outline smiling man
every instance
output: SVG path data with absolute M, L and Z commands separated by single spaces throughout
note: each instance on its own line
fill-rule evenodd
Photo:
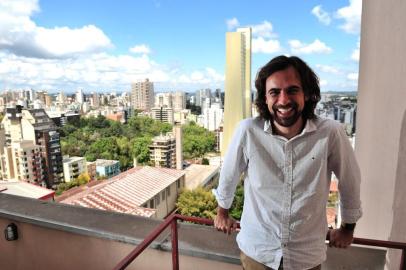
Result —
M 352 242 L 355 224 L 361 216 L 360 187 L 360 172 L 352 148 L 344 131 L 338 122 L 318 117 L 313 113 L 320 97 L 319 79 L 306 63 L 297 57 L 278 56 L 262 67 L 257 76 L 255 84 L 258 94 L 255 102 L 260 115 L 256 118 L 243 120 L 237 129 L 226 154 L 220 176 L 219 187 L 213 191 L 218 202 L 217 216 L 214 221 L 215 228 L 229 234 L 235 227 L 235 221 L 229 216 L 228 211 L 232 203 L 236 187 L 241 177 L 244 176 L 244 206 L 240 224 L 241 229 L 237 236 L 237 242 L 241 251 L 241 260 L 244 270 L 260 269 L 321 269 L 321 264 L 326 258 L 325 236 L 327 232 L 326 209 L 331 177 L 333 171 L 339 180 L 339 186 L 342 223 L 340 228 L 330 231 L 330 246 L 345 248 Z

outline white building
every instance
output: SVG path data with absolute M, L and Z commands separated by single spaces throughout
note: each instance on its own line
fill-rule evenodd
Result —
M 84 94 L 82 89 L 78 89 L 76 93 L 76 102 L 80 103 L 81 105 L 84 101 Z
M 219 103 L 215 103 L 217 104 L 214 104 L 208 108 L 204 109 L 203 114 L 203 124 L 204 128 L 209 129 L 207 130 L 213 131 L 218 129 L 223 119 L 223 109 L 221 109 L 221 105 Z
M 174 122 L 174 116 L 173 109 L 168 107 L 155 107 L 151 109 L 151 113 L 152 118 L 159 121 L 168 123 L 173 124 Z
M 74 157 L 64 156 L 63 159 L 63 166 L 64 176 L 65 182 L 69 182 L 73 180 L 79 176 L 81 174 L 87 172 L 86 161 L 84 157 Z
M 172 93 L 157 93 L 155 96 L 155 104 L 154 102 L 155 107 L 164 107 L 173 108 L 173 104 L 172 99 L 173 101 Z

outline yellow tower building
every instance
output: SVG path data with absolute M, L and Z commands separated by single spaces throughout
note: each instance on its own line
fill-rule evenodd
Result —
M 226 60 L 225 83 L 225 91 L 223 135 L 221 142 L 221 155 L 224 156 L 226 152 L 232 136 L 237 125 L 243 118 L 251 117 L 251 28 L 238 28 L 236 32 L 226 32 Z

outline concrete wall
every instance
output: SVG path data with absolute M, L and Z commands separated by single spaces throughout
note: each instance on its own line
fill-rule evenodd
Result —
M 18 228 L 20 235 L 19 239 L 15 241 L 6 241 L 3 236 L 0 239 L 0 269 L 6 269 L 23 270 L 28 269 L 35 270 L 50 269 L 69 270 L 73 269 L 104 270 L 102 269 L 110 270 L 114 268 L 118 262 L 130 253 L 135 247 L 135 246 L 111 240 L 86 236 L 62 231 L 44 228 L 26 223 L 12 221 L 19 227 Z M 155 270 L 172 269 L 171 253 L 152 249 L 147 249 L 132 263 L 126 269 L 131 270 L 135 269 L 140 270 Z M 210 260 L 188 256 L 181 255 L 179 259 L 180 263 L 180 269 L 191 269 L 196 270 L 219 269 L 230 270 L 241 269 L 240 265 L 231 264 Z M 11 221 L 0 218 L 0 228 L 5 228 Z
M 364 215 L 358 224 L 356 231 L 356 236 L 368 238 L 406 242 L 406 197 L 403 193 L 406 189 L 406 58 L 406 19 L 404 15 L 406 8 L 406 1 L 400 0 L 369 0 L 363 2 L 361 37 L 360 64 L 358 100 L 356 147 L 355 151 L 360 164 L 362 176 L 361 193 Z M 390 252 L 387 265 L 388 269 L 395 269 L 399 267 L 399 257 Z

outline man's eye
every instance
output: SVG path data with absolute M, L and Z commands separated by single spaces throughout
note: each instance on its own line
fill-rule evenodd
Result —
M 294 94 L 298 93 L 299 89 L 297 88 L 290 88 L 292 89 L 288 89 L 287 92 L 289 94 Z
M 269 95 L 273 97 L 277 96 L 279 93 L 279 91 L 269 91 Z

